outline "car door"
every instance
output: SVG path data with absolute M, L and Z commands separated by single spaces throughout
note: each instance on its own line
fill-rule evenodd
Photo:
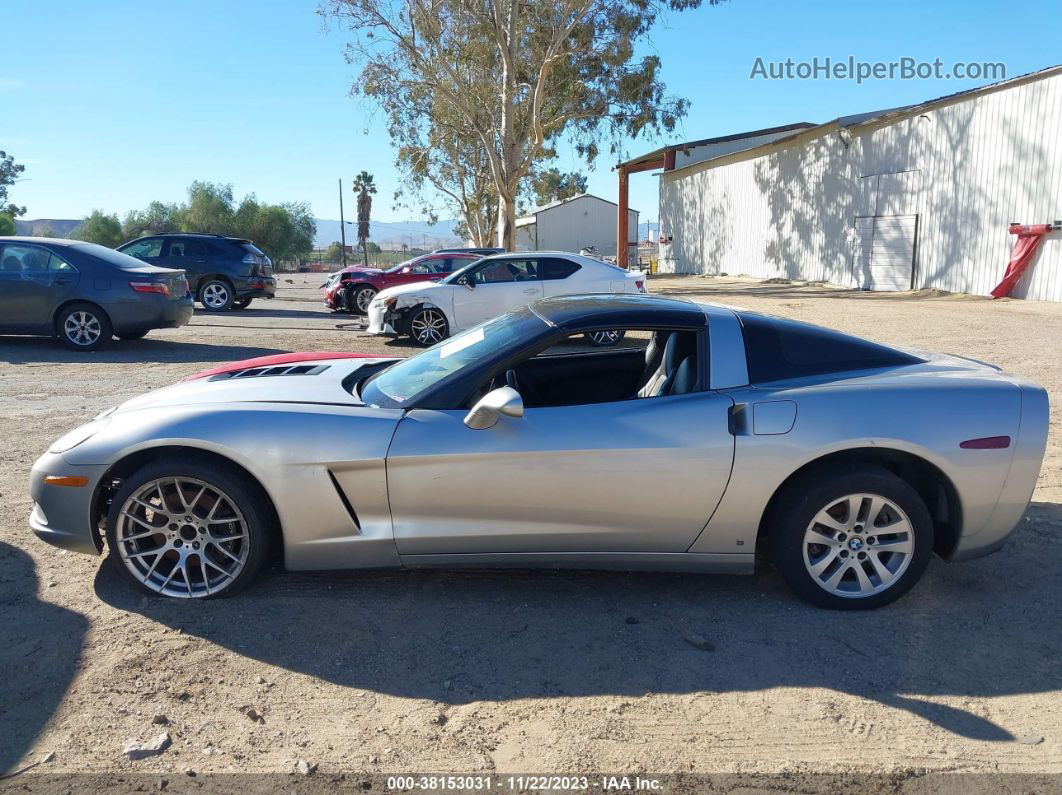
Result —
M 732 400 L 719 392 L 703 392 L 584 405 L 527 408 L 522 418 L 503 417 L 494 427 L 475 431 L 463 425 L 465 411 L 414 409 L 400 421 L 386 459 L 396 545 L 401 555 L 491 553 L 685 553 L 708 522 L 725 489 L 733 462 L 734 440 L 727 427 Z
M 193 238 L 174 238 L 166 241 L 163 251 L 163 255 L 157 263 L 165 267 L 184 270 L 188 279 L 191 291 L 195 294 L 198 287 L 200 277 L 206 273 L 217 269 L 211 261 L 215 251 L 207 242 Z
M 6 331 L 40 331 L 48 328 L 51 322 L 52 309 L 76 287 L 78 276 L 77 271 L 61 257 L 40 246 L 21 243 L 15 244 L 0 244 L 0 325 Z
M 514 258 L 490 259 L 466 275 L 469 284 L 454 292 L 454 318 L 457 329 L 465 329 L 502 314 L 521 307 L 543 295 L 542 281 L 539 277 L 537 258 Z

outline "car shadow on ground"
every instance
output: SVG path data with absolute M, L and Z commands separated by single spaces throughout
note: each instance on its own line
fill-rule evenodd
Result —
M 11 364 L 68 363 L 81 364 L 103 363 L 186 362 L 225 362 L 287 352 L 283 349 L 233 344 L 227 345 L 175 341 L 166 339 L 153 339 L 149 336 L 141 340 L 129 341 L 114 340 L 108 345 L 95 352 L 79 352 L 67 349 L 54 340 L 42 337 L 0 337 L 0 362 Z
M 18 763 L 58 708 L 79 668 L 84 639 L 88 628 L 88 620 L 80 614 L 41 600 L 38 596 L 38 581 L 31 557 L 16 547 L 0 542 L 0 567 L 9 586 L 4 588 L 0 600 L 0 636 L 3 640 L 3 649 L 0 653 L 0 767 L 0 774 Z
M 916 715 L 960 736 L 987 741 L 1008 741 L 1028 726 L 1000 726 L 982 715 L 938 702 L 945 697 L 990 697 L 1057 690 L 1062 684 L 1062 640 L 1056 605 L 1062 604 L 1062 505 L 1036 504 L 1003 552 L 961 565 L 934 561 L 924 581 L 910 594 L 889 608 L 864 613 L 819 610 L 799 602 L 770 568 L 753 577 L 631 573 L 477 571 L 418 571 L 317 574 L 270 572 L 244 596 L 196 604 L 143 597 L 111 566 L 101 567 L 94 586 L 101 600 L 263 662 L 344 686 L 448 703 L 605 694 L 636 697 L 649 693 L 756 691 L 782 687 L 817 687 L 863 697 Z
M 215 321 L 219 319 L 238 321 L 249 321 L 259 319 L 304 319 L 308 318 L 325 321 L 335 318 L 343 319 L 354 317 L 348 314 L 331 313 L 322 306 L 317 309 L 289 309 L 273 308 L 266 306 L 260 308 L 255 304 L 243 310 L 232 310 L 224 312 L 217 312 L 197 309 L 191 322 L 192 325 Z

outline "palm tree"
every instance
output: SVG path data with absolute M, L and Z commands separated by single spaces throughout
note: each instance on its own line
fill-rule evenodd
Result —
M 363 265 L 367 267 L 367 243 L 370 233 L 370 219 L 372 204 L 371 195 L 377 192 L 373 175 L 363 170 L 353 180 L 352 189 L 357 195 L 358 239 L 363 255 Z

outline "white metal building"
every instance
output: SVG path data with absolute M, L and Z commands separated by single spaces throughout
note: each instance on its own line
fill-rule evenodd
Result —
M 586 246 L 595 246 L 599 256 L 615 257 L 617 253 L 617 204 L 590 194 L 582 194 L 545 205 L 516 220 L 516 250 L 543 250 L 577 252 Z M 628 210 L 628 242 L 630 247 L 637 247 L 638 211 Z
M 746 143 L 719 148 L 710 141 L 672 147 L 687 157 L 667 156 L 660 179 L 660 270 L 667 272 L 741 275 L 823 281 L 851 287 L 887 290 L 931 288 L 985 295 L 1001 280 L 1015 240 L 1008 230 L 1010 223 L 1043 224 L 1062 219 L 1062 66 L 908 107 L 841 118 L 819 126 L 791 125 L 792 131 L 778 136 L 776 127 L 764 142 L 761 131 L 728 138 Z M 1016 297 L 1062 301 L 1062 230 L 1044 237 L 1039 253 L 1011 294 Z M 639 171 L 644 157 L 619 166 Z

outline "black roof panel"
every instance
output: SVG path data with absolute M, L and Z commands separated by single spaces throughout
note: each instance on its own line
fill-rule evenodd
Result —
M 704 309 L 692 302 L 672 297 L 637 294 L 591 294 L 538 299 L 529 305 L 530 309 L 545 321 L 559 328 L 575 331 L 585 328 L 599 328 L 614 325 L 619 328 L 656 327 L 687 328 L 703 328 L 708 324 Z

